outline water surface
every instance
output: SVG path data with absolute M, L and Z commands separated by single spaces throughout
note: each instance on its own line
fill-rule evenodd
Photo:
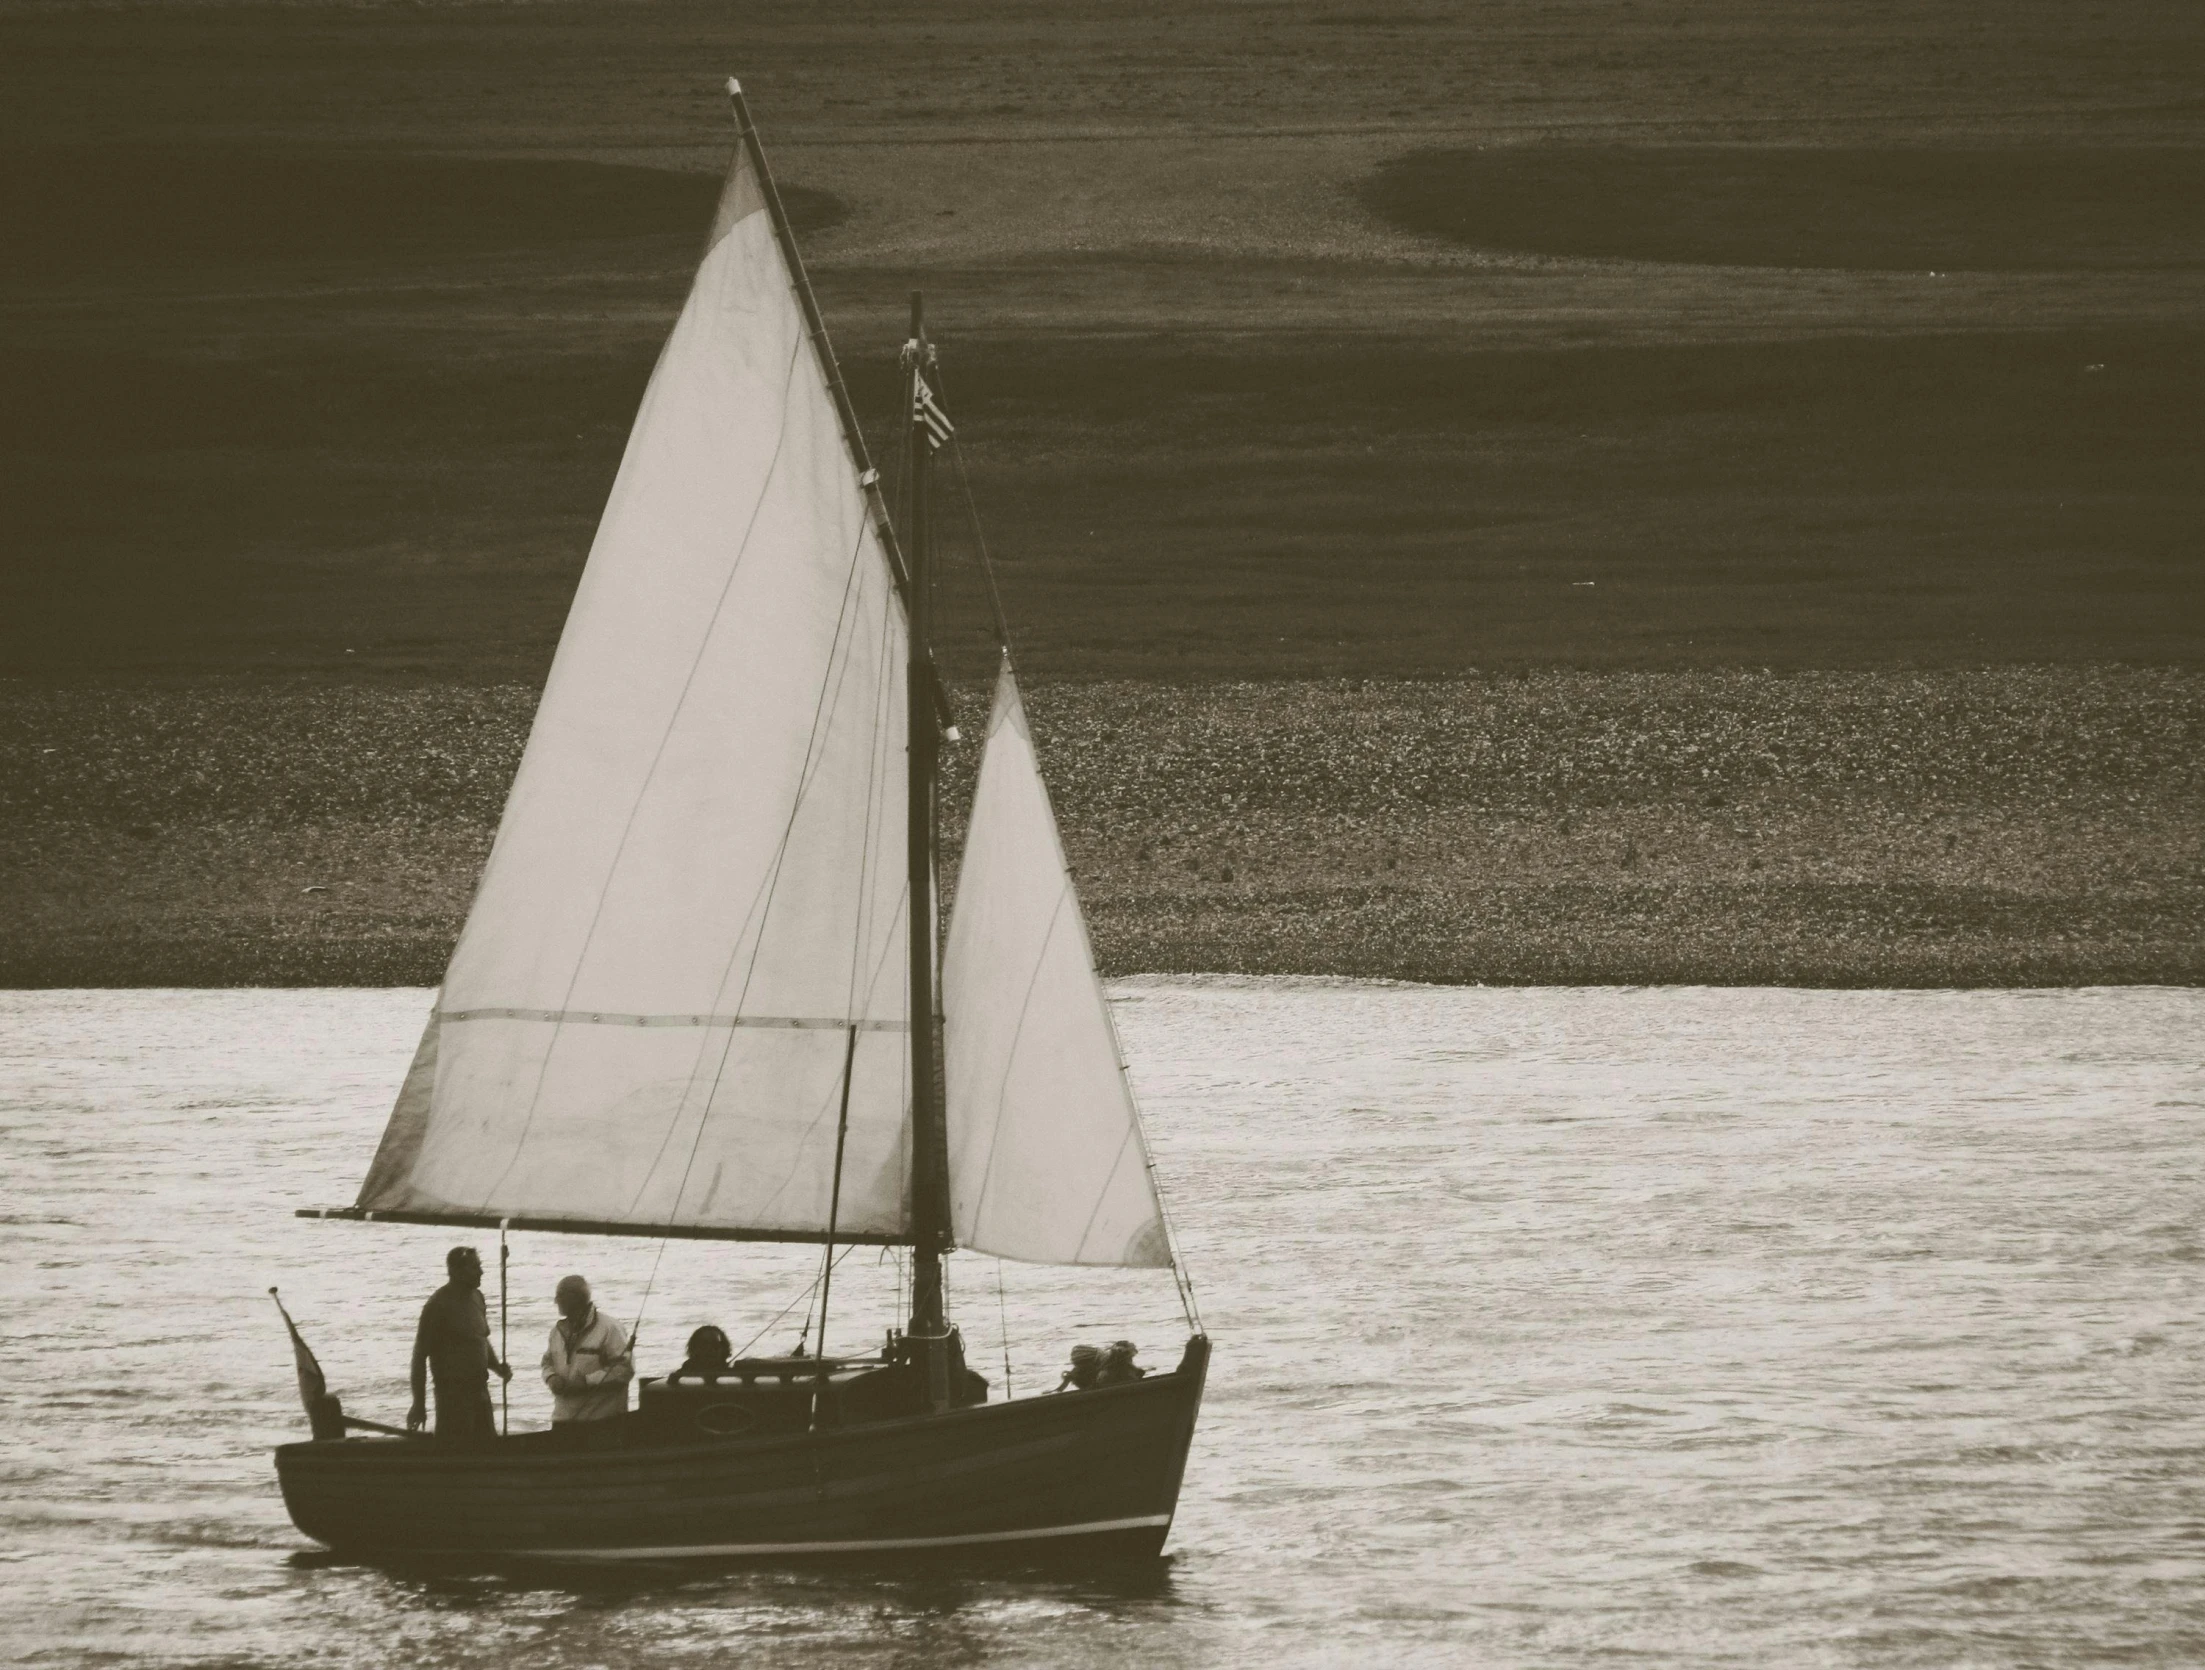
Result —
M 2191 1665 L 2205 1658 L 2205 1245 L 2198 1183 L 2205 1136 L 2205 992 L 2144 989 L 1990 993 L 1436 989 L 1272 982 L 1129 981 L 1116 1007 L 1217 1355 L 1168 1562 L 1113 1581 L 654 1571 L 602 1578 L 385 1573 L 316 1556 L 285 1520 L 266 1450 L 302 1428 L 268 1285 L 279 1283 L 352 1411 L 397 1418 L 412 1320 L 452 1231 L 297 1222 L 290 1209 L 351 1198 L 430 999 L 423 991 L 38 992 L 0 995 L 0 1223 L 18 1321 L 0 1434 L 0 1657 L 43 1664 L 436 1665 L 1273 1665 L 1284 1664 Z M 619 1315 L 645 1308 L 644 1368 L 664 1367 L 696 1321 L 793 1344 L 818 1257 L 804 1250 L 520 1237 L 513 1245 L 515 1423 L 549 1414 L 532 1372 L 557 1275 L 582 1268 Z M 968 1254 L 952 1261 L 952 1299 L 979 1365 L 1023 1394 L 1051 1382 L 1070 1342 L 1128 1334 L 1168 1365 L 1185 1330 L 1161 1277 L 1005 1268 Z M 892 1317 L 895 1265 L 867 1250 L 837 1271 L 833 1343 L 858 1346 Z

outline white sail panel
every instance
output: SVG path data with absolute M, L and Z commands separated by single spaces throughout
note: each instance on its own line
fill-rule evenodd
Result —
M 573 605 L 493 850 L 419 1057 L 358 1204 L 373 1210 L 445 1211 L 778 1232 L 844 1231 L 908 1233 L 905 845 L 905 635 L 901 606 L 748 159 L 738 154 L 703 265 L 649 385 Z M 838 1208 L 830 1200 L 846 1060 L 851 1062 L 847 1146 Z
M 1145 1143 L 1018 691 L 1007 665 L 997 683 L 942 967 L 947 1118 L 953 1224 L 959 1244 L 998 1256 L 1043 1263 L 1165 1268 L 1172 1259 Z

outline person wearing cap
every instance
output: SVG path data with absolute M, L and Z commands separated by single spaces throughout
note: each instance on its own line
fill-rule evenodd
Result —
M 1125 1340 L 1114 1341 L 1103 1353 L 1095 1384 L 1101 1386 L 1123 1384 L 1145 1378 L 1147 1370 L 1135 1364 L 1136 1348 L 1132 1341 Z
M 554 1396 L 553 1427 L 608 1419 L 626 1413 L 628 1385 L 633 1375 L 630 1340 L 619 1324 L 596 1309 L 587 1279 L 577 1274 L 561 1278 L 554 1295 L 561 1318 L 551 1329 L 542 1367 L 544 1379 Z
M 1096 1385 L 1103 1363 L 1103 1352 L 1093 1345 L 1081 1344 L 1073 1346 L 1070 1353 L 1070 1366 L 1064 1371 L 1056 1391 L 1090 1389 Z

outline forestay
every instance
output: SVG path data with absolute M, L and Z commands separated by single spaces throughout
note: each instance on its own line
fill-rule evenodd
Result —
M 1163 1267 L 1172 1261 L 1143 1136 L 1015 680 L 1006 664 L 998 682 L 965 845 L 943 967 L 947 1121 L 954 1231 L 959 1244 L 999 1256 L 1044 1263 Z
M 423 1043 L 359 1201 L 360 1207 L 815 1234 L 827 1227 L 846 1059 L 851 1063 L 847 1148 L 836 1221 L 845 1233 L 908 1234 L 903 614 L 756 178 L 739 152 L 694 286 L 651 380 L 574 602 L 493 850 Z

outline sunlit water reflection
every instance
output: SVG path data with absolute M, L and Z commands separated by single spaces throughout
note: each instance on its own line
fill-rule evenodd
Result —
M 812 1572 L 432 1575 L 378 1572 L 312 1555 L 283 1515 L 266 1449 L 301 1428 L 284 1341 L 264 1289 L 278 1282 L 354 1412 L 397 1416 L 411 1324 L 450 1231 L 296 1222 L 289 1209 L 351 1197 L 429 1001 L 420 991 L 0 993 L 0 1146 L 15 1327 L 0 1441 L 0 1657 L 44 1661 L 578 1666 L 733 1660 L 763 1665 L 1479 1663 L 2004 1664 L 2205 1661 L 2205 1340 L 2199 1174 L 2205 1135 L 2205 992 L 2153 990 L 1951 994 L 1661 990 L 1503 991 L 1141 980 L 1117 987 L 1119 1017 L 1218 1355 L 1168 1563 L 1108 1580 Z M 1072 1340 L 1130 1334 L 1167 1365 L 1185 1332 L 1167 1280 L 1009 1268 L 961 1255 L 952 1295 L 979 1365 L 1023 1394 L 1050 1384 Z M 816 1253 L 675 1243 L 656 1266 L 642 1354 L 662 1369 L 698 1320 L 746 1339 L 812 1279 Z M 532 1372 L 558 1274 L 586 1269 L 613 1310 L 633 1315 L 659 1256 L 652 1244 L 528 1237 L 514 1241 L 515 1422 L 548 1414 Z M 837 1272 L 834 1344 L 860 1345 L 894 1313 L 895 1265 L 863 1252 Z M 760 1346 L 793 1344 L 802 1303 Z

